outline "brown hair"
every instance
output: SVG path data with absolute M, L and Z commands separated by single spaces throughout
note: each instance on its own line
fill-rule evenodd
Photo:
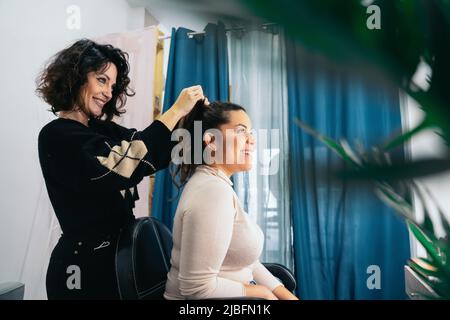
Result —
M 191 140 L 187 143 L 193 146 L 194 144 L 194 139 L 202 139 L 202 153 L 206 145 L 203 140 L 203 137 L 206 131 L 210 129 L 216 129 L 220 126 L 229 122 L 229 111 L 246 111 L 242 106 L 228 102 L 224 102 L 218 101 L 212 102 L 208 105 L 204 105 L 204 100 L 200 100 L 189 113 L 185 117 L 181 119 L 177 127 L 185 129 L 189 132 Z M 189 163 L 183 163 L 172 168 L 172 180 L 179 190 L 187 181 L 194 172 L 196 168 L 199 164 L 194 162 L 194 153 L 191 151 Z M 195 121 L 201 121 L 202 125 L 202 133 L 200 137 L 194 135 L 194 125 Z M 205 164 L 202 156 L 202 164 Z M 181 153 L 180 156 L 184 156 Z

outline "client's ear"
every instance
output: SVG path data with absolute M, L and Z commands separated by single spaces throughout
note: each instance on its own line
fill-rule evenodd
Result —
M 216 151 L 216 147 L 214 143 L 213 144 L 214 138 L 214 137 L 212 133 L 205 133 L 203 139 L 203 140 L 206 145 L 207 148 L 208 146 L 211 150 Z

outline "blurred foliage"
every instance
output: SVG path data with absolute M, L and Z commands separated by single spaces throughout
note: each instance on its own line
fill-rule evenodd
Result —
M 294 119 L 295 123 L 306 132 L 322 142 L 344 160 L 350 170 L 345 172 L 345 178 L 348 178 L 348 173 L 368 172 L 373 171 L 373 175 L 364 178 L 374 181 L 376 193 L 380 199 L 395 209 L 398 214 L 404 219 L 415 238 L 422 244 L 428 254 L 428 258 L 412 258 L 407 263 L 436 293 L 441 299 L 450 299 L 450 226 L 442 210 L 430 192 L 419 187 L 413 180 L 406 177 L 399 179 L 388 179 L 376 174 L 378 166 L 389 165 L 390 161 L 389 153 L 384 148 L 373 147 L 368 151 L 362 149 L 360 145 L 356 148 L 352 148 L 346 140 L 336 141 L 318 132 L 305 123 L 298 119 Z M 423 209 L 424 218 L 422 222 L 417 221 L 409 191 L 414 191 L 417 196 L 417 201 Z M 439 224 L 444 233 L 443 237 L 437 238 L 431 218 L 431 211 L 438 212 L 438 219 L 435 223 Z
M 430 218 L 430 201 L 425 201 L 425 197 L 432 198 L 431 194 L 420 188 L 411 178 L 441 172 L 450 168 L 450 151 L 444 159 L 423 159 L 419 161 L 394 162 L 389 157 L 390 150 L 401 146 L 419 132 L 432 128 L 437 131 L 446 144 L 450 145 L 450 45 L 450 0 L 312 0 L 239 0 L 256 14 L 268 21 L 281 25 L 290 38 L 304 47 L 321 54 L 337 65 L 363 68 L 375 74 L 384 76 L 418 102 L 425 114 L 423 121 L 416 127 L 391 139 L 380 147 L 372 147 L 369 151 L 353 150 L 346 141 L 337 142 L 319 133 L 298 119 L 294 119 L 301 128 L 324 143 L 344 160 L 349 169 L 340 174 L 345 178 L 370 180 L 374 182 L 377 194 L 405 219 L 411 231 L 428 252 L 428 258 L 413 258 L 408 263 L 435 291 L 441 298 L 450 299 L 450 244 L 448 238 L 450 227 L 436 201 L 431 204 L 439 213 L 441 227 L 446 232 L 442 239 L 437 238 Z M 430 87 L 423 89 L 413 83 L 413 77 L 421 60 L 431 68 L 431 75 L 427 80 Z M 423 222 L 416 221 L 409 193 L 413 189 L 423 208 L 425 217 Z M 370 9 L 374 4 L 380 9 L 381 29 L 368 29 L 366 22 L 373 13 Z

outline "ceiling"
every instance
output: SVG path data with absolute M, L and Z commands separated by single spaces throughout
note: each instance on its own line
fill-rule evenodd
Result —
M 146 8 L 148 12 L 166 28 L 179 27 L 183 27 L 197 31 L 201 31 L 207 23 L 212 22 L 222 21 L 227 25 L 232 26 L 236 26 L 252 22 L 258 22 L 261 20 L 254 16 L 236 0 L 168 0 L 126 0 L 133 7 L 142 7 Z

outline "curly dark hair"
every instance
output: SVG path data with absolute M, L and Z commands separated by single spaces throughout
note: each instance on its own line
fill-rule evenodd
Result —
M 128 54 L 119 49 L 107 44 L 100 44 L 88 39 L 81 39 L 59 52 L 51 58 L 47 65 L 37 78 L 37 87 L 36 92 L 43 100 L 51 106 L 51 112 L 68 111 L 73 110 L 75 106 L 79 106 L 83 111 L 85 108 L 84 103 L 81 98 L 80 92 L 82 87 L 87 81 L 87 74 L 90 72 L 102 72 L 107 68 L 109 63 L 113 63 L 117 69 L 117 77 L 115 86 L 112 93 L 112 98 L 104 105 L 101 117 L 105 116 L 105 120 L 109 121 L 115 116 L 119 116 L 125 112 L 123 108 L 126 102 L 127 96 L 132 96 L 136 93 L 129 86 L 130 80 L 128 76 L 130 69 L 128 61 Z

